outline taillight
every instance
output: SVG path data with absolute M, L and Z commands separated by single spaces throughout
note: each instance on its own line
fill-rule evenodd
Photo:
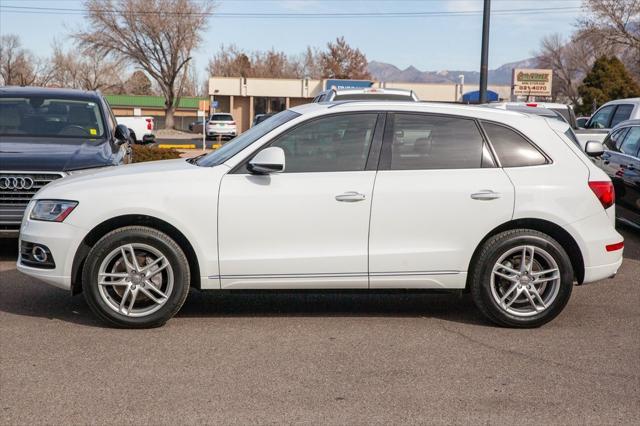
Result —
M 603 206 L 606 209 L 610 207 L 614 204 L 615 200 L 615 194 L 613 185 L 611 181 L 590 181 L 589 186 Z
M 606 251 L 609 252 L 620 250 L 624 248 L 624 242 L 618 242 L 620 243 L 616 243 L 608 245 L 605 246 Z
M 153 119 L 149 118 L 146 119 L 147 125 L 147 130 L 153 130 Z
M 233 125 L 237 124 L 234 122 L 236 121 L 232 121 L 228 124 Z
M 537 107 L 537 103 L 527 103 L 526 106 L 533 107 Z

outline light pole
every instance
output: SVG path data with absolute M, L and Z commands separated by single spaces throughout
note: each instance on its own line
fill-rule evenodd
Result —
M 481 59 L 480 77 L 479 98 L 479 103 L 487 103 L 487 90 L 488 68 L 488 59 L 489 37 L 490 11 L 490 0 L 484 0 L 482 36 Z

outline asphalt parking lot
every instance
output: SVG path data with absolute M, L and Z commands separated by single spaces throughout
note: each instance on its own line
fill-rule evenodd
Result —
M 378 294 L 269 293 L 239 294 L 192 293 L 180 314 L 161 329 L 136 331 L 107 329 L 92 316 L 81 295 L 70 299 L 67 293 L 19 274 L 15 269 L 15 242 L 1 239 L 0 268 L 0 424 L 200 424 L 299 423 L 322 424 L 444 423 L 593 424 L 640 424 L 640 237 L 625 229 L 625 262 L 616 278 L 575 289 L 569 305 L 555 321 L 537 330 L 500 329 L 484 322 L 467 296 L 386 293 Z

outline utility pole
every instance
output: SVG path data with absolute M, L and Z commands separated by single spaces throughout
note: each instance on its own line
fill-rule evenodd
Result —
M 482 104 L 487 102 L 487 90 L 488 68 L 488 59 L 489 37 L 490 11 L 490 0 L 484 0 L 482 36 L 481 59 L 480 79 L 479 96 L 479 103 Z

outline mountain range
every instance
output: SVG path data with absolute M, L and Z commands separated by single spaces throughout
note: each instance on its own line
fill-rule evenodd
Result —
M 479 71 L 462 71 L 454 70 L 432 71 L 420 71 L 412 65 L 403 70 L 391 64 L 377 61 L 372 61 L 368 63 L 368 68 L 373 78 L 378 81 L 391 82 L 441 83 L 459 83 L 459 75 L 464 75 L 464 82 L 467 84 L 479 84 Z M 526 59 L 504 64 L 497 68 L 488 72 L 488 84 L 501 85 L 511 85 L 512 68 L 537 68 L 537 58 L 533 57 Z

